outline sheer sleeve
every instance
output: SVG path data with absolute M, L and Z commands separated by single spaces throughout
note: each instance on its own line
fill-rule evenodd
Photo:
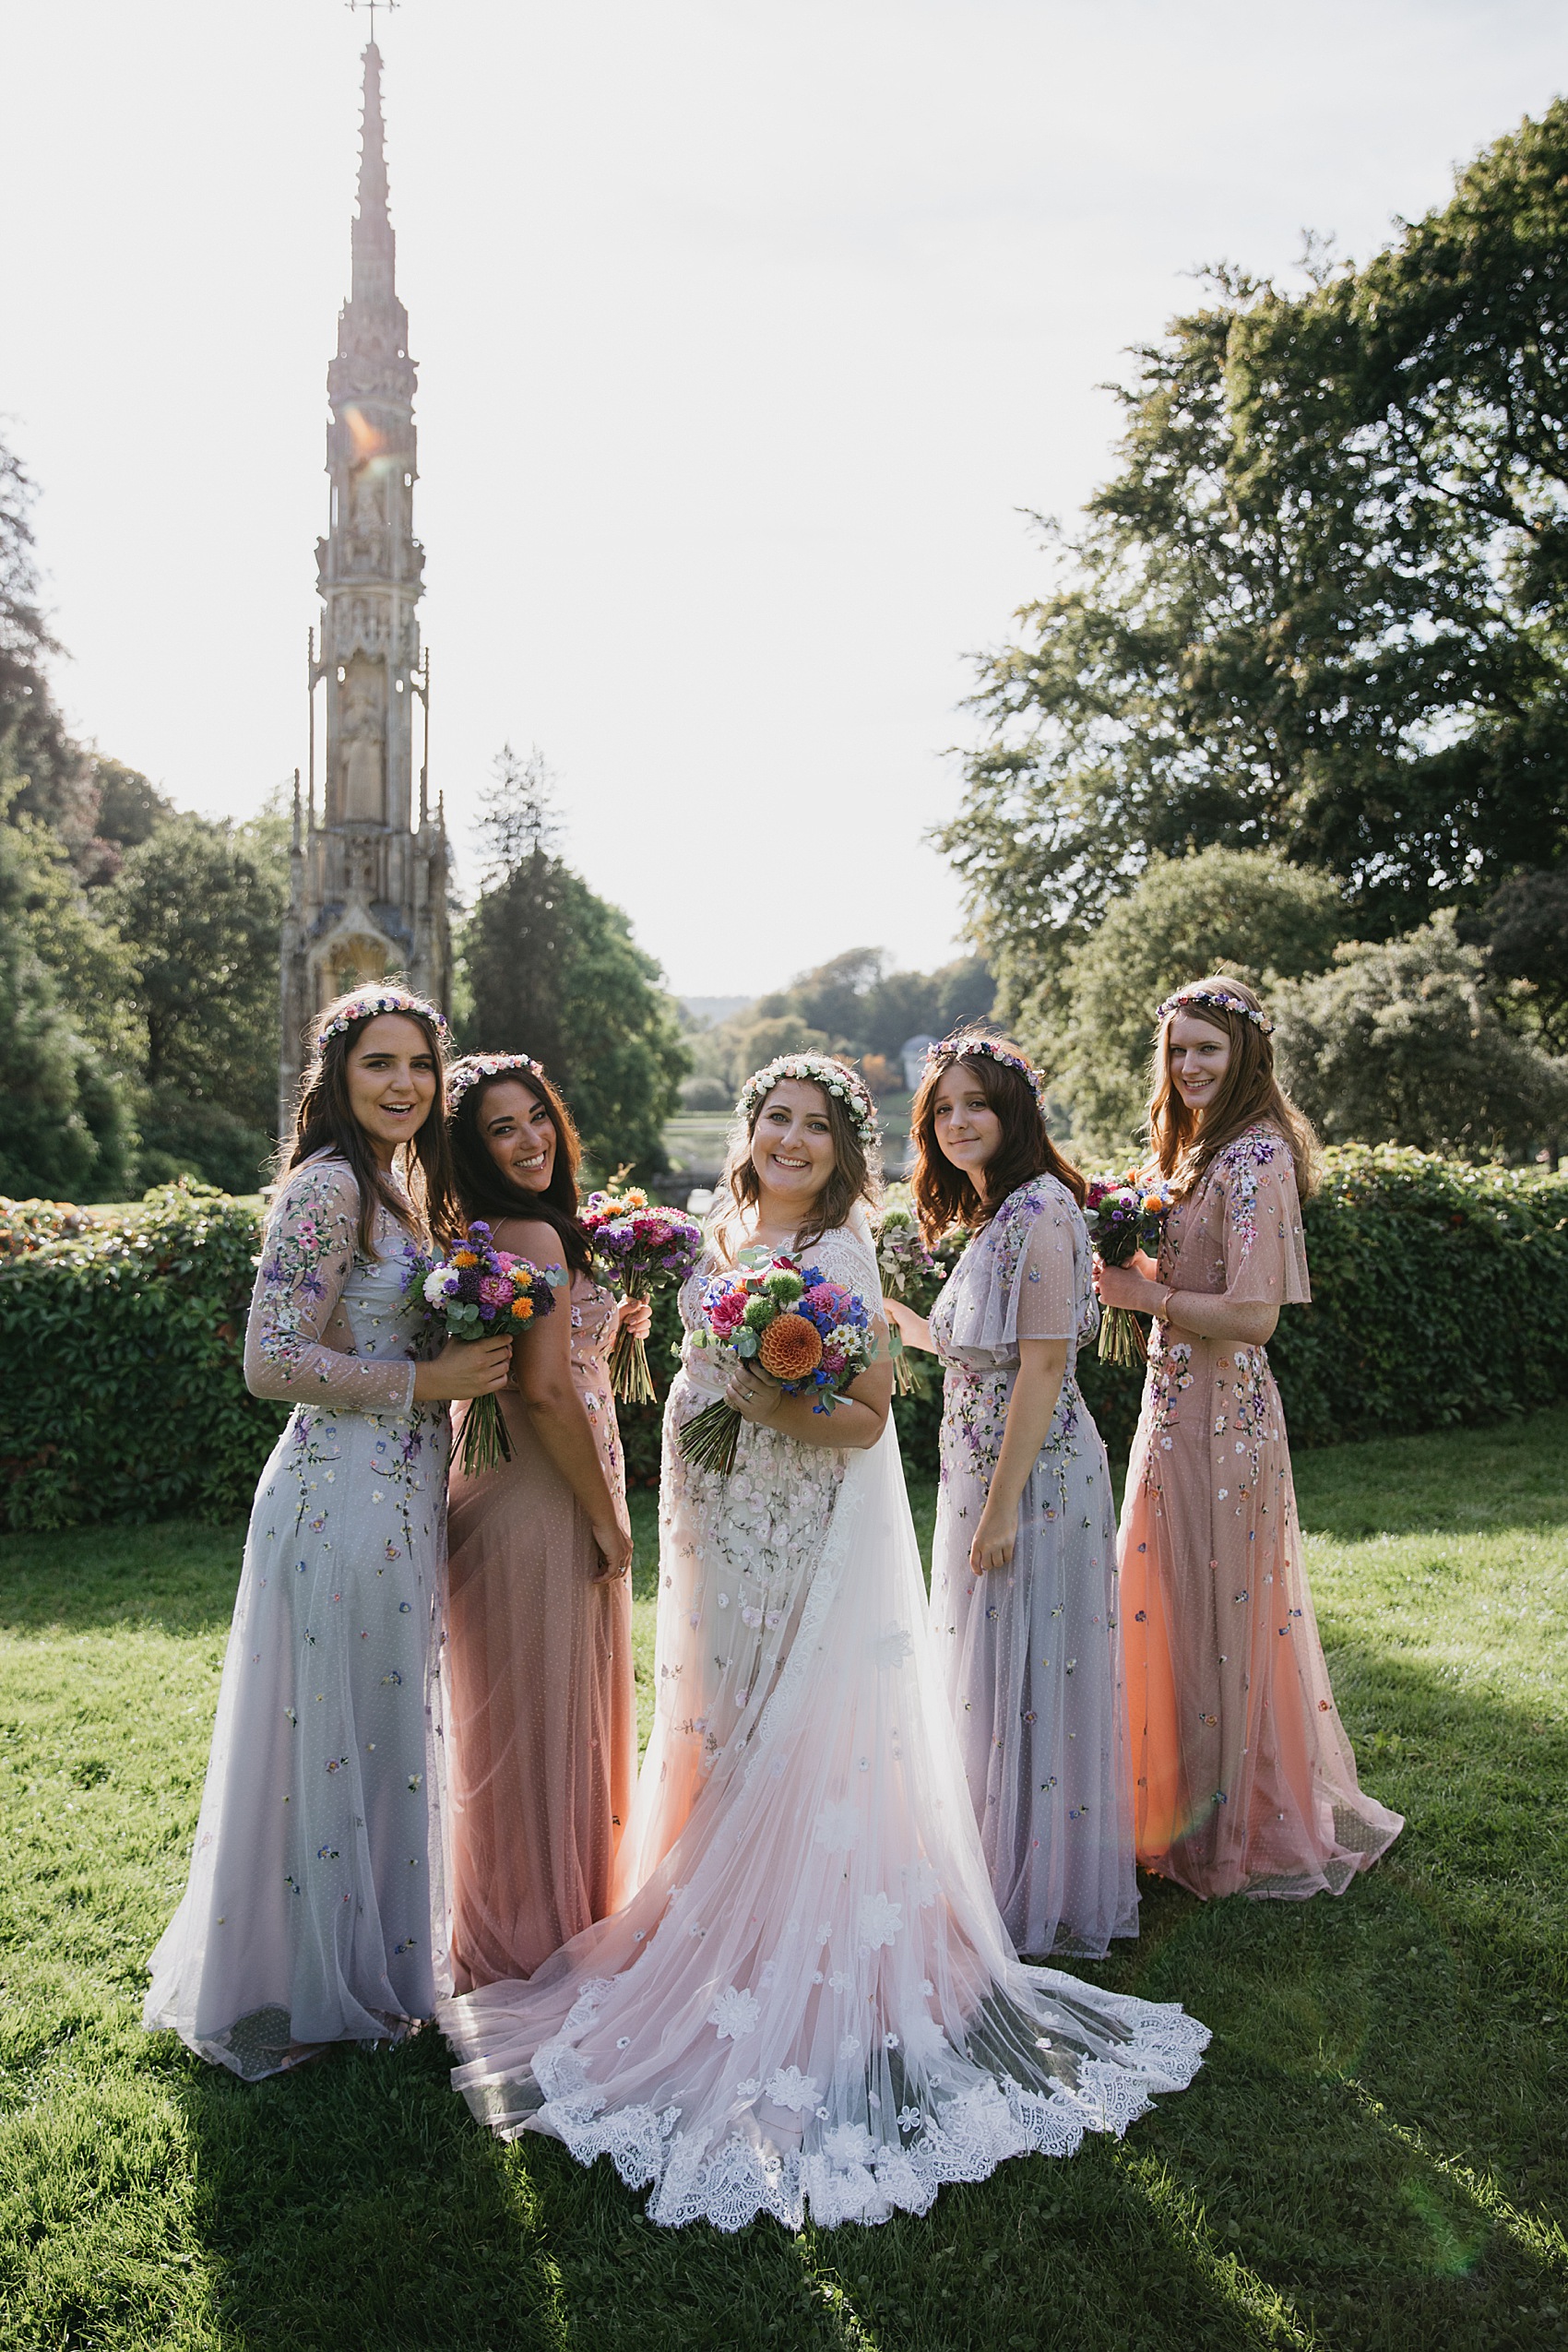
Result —
M 298 1170 L 282 1191 L 268 1220 L 246 1328 L 244 1368 L 248 1389 L 256 1396 L 345 1410 L 405 1415 L 412 1403 L 415 1366 L 408 1360 L 363 1360 L 325 1343 L 355 1254 L 359 1209 L 358 1186 L 350 1170 L 340 1162 L 321 1160 Z
M 1224 1254 L 1227 1297 L 1239 1301 L 1268 1301 L 1277 1304 L 1310 1302 L 1311 1295 L 1293 1157 L 1285 1138 L 1270 1128 L 1252 1128 L 1220 1155 L 1225 1194 Z
M 1013 1279 L 1016 1297 L 1016 1335 L 1018 1339 L 1063 1340 L 1077 1338 L 1083 1315 L 1082 1290 L 1087 1258 L 1087 1235 L 1080 1245 L 1081 1221 L 1069 1196 L 1057 1185 L 1051 1184 L 1033 1219 Z

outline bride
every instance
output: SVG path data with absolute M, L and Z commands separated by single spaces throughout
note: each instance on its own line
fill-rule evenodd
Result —
M 462 2061 L 453 2078 L 477 2115 L 506 2138 L 529 2130 L 553 2134 L 584 2164 L 608 2152 L 628 2186 L 651 2185 L 650 2218 L 738 2229 L 763 2212 L 795 2228 L 927 2211 L 943 2181 L 983 2180 L 1005 2156 L 1074 2152 L 1087 2130 L 1122 2132 L 1156 2094 L 1190 2082 L 1208 2032 L 1179 2008 L 1117 1996 L 1016 1959 L 997 1913 L 938 1670 L 926 1646 L 924 1586 L 889 1412 L 891 1369 L 882 1355 L 829 1415 L 689 1338 L 665 1415 L 656 1722 L 620 1857 L 620 1909 L 565 1944 L 526 1982 L 497 1982 L 442 2005 L 441 2025 Z M 869 1215 L 876 1195 L 874 1110 L 860 1077 L 838 1061 L 801 1054 L 775 1062 L 746 1081 L 725 1182 L 729 1201 L 681 1303 L 690 1335 L 705 1281 L 753 1244 L 785 1249 L 874 1305 L 881 1292 Z M 730 1476 L 687 1465 L 676 1442 L 683 1424 L 722 1392 L 745 1420 Z

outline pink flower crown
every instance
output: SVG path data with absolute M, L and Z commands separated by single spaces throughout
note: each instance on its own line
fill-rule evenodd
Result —
M 397 988 L 357 993 L 317 1032 L 316 1042 L 317 1052 L 333 1037 L 344 1034 L 354 1023 L 387 1014 L 417 1015 L 432 1023 L 444 1048 L 450 1040 L 449 1026 L 438 1007 L 410 991 Z
M 927 1047 L 926 1061 L 928 1070 L 936 1064 L 980 1057 L 1016 1070 L 1026 1079 L 1032 1090 L 1043 1119 L 1046 1107 L 1046 1090 L 1043 1077 L 1026 1058 L 983 1035 L 963 1035 Z
M 466 1056 L 453 1065 L 447 1074 L 447 1114 L 455 1113 L 467 1093 L 481 1081 L 516 1072 L 543 1076 L 542 1065 L 531 1056 L 519 1052 Z
M 874 1145 L 877 1134 L 875 1108 L 868 1088 L 857 1074 L 837 1059 L 809 1052 L 781 1055 L 752 1075 L 743 1084 L 737 1109 L 748 1127 L 766 1097 L 782 1078 L 791 1078 L 815 1084 L 831 1097 L 841 1101 L 863 1146 Z
M 1176 991 L 1157 1007 L 1155 1017 L 1158 1023 L 1187 1004 L 1206 1004 L 1243 1016 L 1267 1036 L 1273 1033 L 1274 1024 L 1267 1015 L 1229 992 L 1193 984 Z

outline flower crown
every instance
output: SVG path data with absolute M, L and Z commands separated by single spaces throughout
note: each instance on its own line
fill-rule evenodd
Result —
M 1274 1024 L 1266 1014 L 1228 991 L 1194 984 L 1176 991 L 1157 1007 L 1155 1017 L 1158 1023 L 1187 1004 L 1206 1004 L 1241 1016 L 1250 1021 L 1266 1036 L 1273 1033 Z
M 465 1056 L 447 1072 L 447 1114 L 455 1113 L 467 1093 L 481 1082 L 513 1071 L 531 1074 L 542 1078 L 544 1074 L 539 1062 L 525 1052 Z
M 984 1035 L 964 1035 L 930 1045 L 926 1051 L 927 1071 L 939 1063 L 976 1058 L 984 1058 L 1017 1071 L 1029 1085 L 1042 1117 L 1046 1109 L 1046 1091 L 1044 1078 L 1025 1057 Z
M 354 1023 L 386 1014 L 403 1014 L 420 1016 L 432 1023 L 444 1048 L 450 1040 L 449 1024 L 436 1006 L 409 990 L 386 989 L 374 992 L 362 992 L 352 996 L 317 1033 L 315 1049 L 319 1051 L 332 1037 L 344 1034 Z
M 781 1055 L 752 1075 L 743 1084 L 739 1099 L 739 1113 L 749 1127 L 765 1099 L 780 1080 L 790 1078 L 814 1083 L 831 1097 L 841 1101 L 862 1146 L 869 1148 L 876 1140 L 876 1115 L 873 1099 L 863 1081 L 845 1064 L 830 1057 L 807 1052 Z

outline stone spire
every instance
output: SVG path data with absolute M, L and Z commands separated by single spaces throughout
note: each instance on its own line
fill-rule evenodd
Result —
M 322 614 L 319 651 L 313 637 L 309 659 L 311 760 L 307 818 L 282 940 L 282 1131 L 290 1127 L 305 1030 L 315 1011 L 340 989 L 396 973 L 445 1006 L 449 982 L 445 825 L 427 814 L 428 663 L 422 660 L 416 606 L 422 592 L 423 551 L 411 530 L 417 445 L 412 409 L 418 374 L 409 354 L 407 313 L 397 296 L 381 98 L 381 54 L 373 41 L 363 52 L 362 129 L 349 299 L 339 312 L 338 347 L 328 369 L 327 469 L 331 485 L 329 532 L 316 546 Z M 326 743 L 319 824 L 316 820 L 316 687 L 325 687 Z M 415 697 L 423 700 L 418 793 L 414 790 Z

